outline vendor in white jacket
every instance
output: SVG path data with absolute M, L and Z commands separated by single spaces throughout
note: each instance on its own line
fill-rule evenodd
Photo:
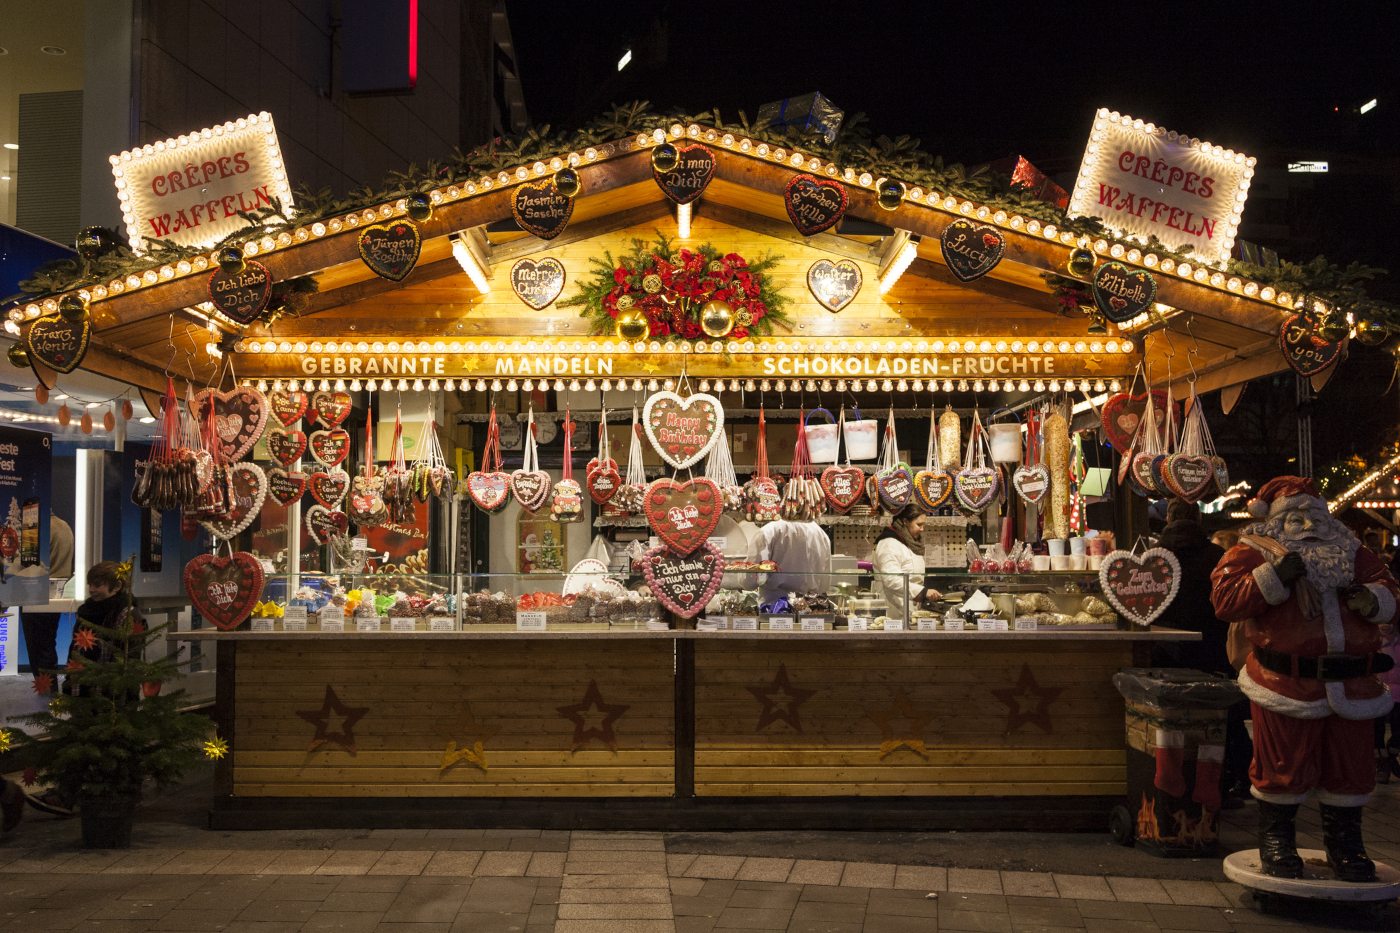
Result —
M 883 593 L 887 606 L 885 613 L 892 620 L 905 620 L 905 600 L 906 592 L 911 611 L 915 603 L 926 603 L 940 598 L 941 594 L 935 590 L 922 586 L 926 567 L 923 555 L 922 532 L 927 518 L 918 504 L 911 502 L 893 517 L 890 526 L 883 531 L 876 540 L 873 554 L 874 588 Z

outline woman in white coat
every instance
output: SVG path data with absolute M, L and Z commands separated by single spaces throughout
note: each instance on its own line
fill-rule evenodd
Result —
M 918 504 L 911 502 L 893 517 L 890 525 L 876 539 L 873 556 L 874 586 L 882 592 L 887 604 L 885 615 L 892 620 L 905 620 L 905 599 L 907 595 L 911 610 L 916 603 L 927 603 L 942 597 L 938 591 L 922 586 L 926 568 L 923 555 L 922 532 L 927 518 Z

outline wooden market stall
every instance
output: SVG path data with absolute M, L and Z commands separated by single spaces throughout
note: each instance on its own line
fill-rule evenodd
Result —
M 191 249 L 106 279 L 94 274 L 13 311 L 23 328 L 79 293 L 92 310 L 85 361 L 144 388 L 155 412 L 169 374 L 225 389 L 346 394 L 348 464 L 386 460 L 387 405 L 420 395 L 419 420 L 439 420 L 448 464 L 464 473 L 482 468 L 486 413 L 509 395 L 553 422 L 568 403 L 622 407 L 682 383 L 715 393 L 731 422 L 751 424 L 760 406 L 781 420 L 826 398 L 928 421 L 931 407 L 989 412 L 1053 395 L 1094 413 L 1141 374 L 1184 391 L 1171 346 L 1193 346 L 1200 393 L 1284 369 L 1279 330 L 1296 297 L 1073 220 L 1024 192 L 978 188 L 959 175 L 889 179 L 852 149 L 834 156 L 813 138 L 744 132 L 704 119 L 668 120 L 641 110 L 598 131 L 503 154 L 492 151 L 353 203 L 303 203 L 294 217 L 272 212 L 232 239 L 242 256 Z M 172 636 L 218 643 L 220 733 L 230 744 L 216 826 L 365 825 L 735 826 L 990 827 L 1098 826 L 1125 786 L 1123 705 L 1109 678 L 1121 667 L 1148 663 L 1151 643 L 1198 637 L 1139 625 L 1106 630 L 862 631 L 826 623 L 818 630 L 701 631 L 673 613 L 670 627 L 470 624 L 462 603 L 477 589 L 503 589 L 513 600 L 563 581 L 481 561 L 506 527 L 472 505 L 463 484 L 438 507 L 422 560 L 393 567 L 408 589 L 457 600 L 444 625 L 420 618 L 333 631 L 324 619 L 272 618 Z M 707 244 L 754 264 L 773 253 L 767 286 L 786 297 L 787 325 L 734 324 L 693 335 L 627 332 L 562 305 L 642 240 L 682 249 Z M 1079 576 L 939 570 L 935 586 L 1034 588 L 1040 579 L 1064 596 L 1097 588 L 1081 561 Z M 288 560 L 240 604 L 286 602 L 344 555 L 310 569 L 292 532 Z M 1132 315 L 1099 311 L 1124 281 L 1153 284 Z M 255 309 L 222 304 L 210 281 L 251 271 L 266 278 L 235 283 Z M 296 494 L 281 521 L 297 530 L 315 509 Z M 584 498 L 586 524 L 616 525 Z M 981 243 L 972 256 L 955 248 L 969 236 Z

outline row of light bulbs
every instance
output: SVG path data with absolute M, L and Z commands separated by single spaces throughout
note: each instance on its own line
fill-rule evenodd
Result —
M 674 379 L 657 380 L 625 380 L 532 380 L 438 379 L 358 380 L 296 379 L 255 382 L 257 390 L 322 391 L 456 391 L 459 386 L 464 391 L 536 391 L 612 391 L 648 391 L 673 390 L 676 384 Z M 735 380 L 714 380 L 714 391 L 795 391 L 856 392 L 867 391 L 898 392 L 944 391 L 1002 392 L 1121 391 L 1120 380 L 1030 380 L 943 380 L 872 380 Z M 711 380 L 699 381 L 699 392 L 711 392 Z M 244 379 L 243 385 L 253 387 L 253 380 Z

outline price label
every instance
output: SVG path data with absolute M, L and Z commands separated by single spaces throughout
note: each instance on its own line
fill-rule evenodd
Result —
M 320 631 L 327 631 L 344 632 L 344 611 L 343 607 L 327 606 L 320 611 Z
M 726 630 L 729 626 L 729 617 L 726 615 L 711 615 L 705 617 L 702 621 L 716 630 Z
M 546 631 L 547 621 L 546 613 L 539 611 L 517 611 L 516 616 L 517 631 L 524 631 L 539 632 Z
M 944 631 L 962 631 L 965 627 L 965 621 L 960 617 L 955 619 L 950 618 L 944 620 Z
M 1009 630 L 1009 626 L 1007 621 L 1003 619 L 979 619 L 977 625 L 977 631 L 1005 632 Z
M 304 618 L 299 619 L 284 618 L 283 623 L 283 630 L 289 632 L 303 632 L 307 631 L 307 620 Z
M 288 623 L 300 621 L 304 624 L 307 619 L 307 608 L 304 606 L 289 606 L 284 609 L 283 621 L 285 629 Z
M 904 620 L 888 619 L 887 617 L 884 627 L 884 632 L 905 631 L 905 624 Z
M 1038 631 L 1038 621 L 1033 618 L 1017 618 L 1014 623 L 1015 631 L 1019 632 L 1026 631 Z
M 274 621 L 270 618 L 256 618 L 251 620 L 251 630 L 254 632 L 274 632 Z
M 722 555 L 727 547 L 728 536 L 715 536 L 707 538 L 707 543 L 716 547 Z
M 377 632 L 381 631 L 381 625 L 379 617 L 373 617 L 369 618 L 356 618 L 356 628 L 357 632 Z
M 757 631 L 759 626 L 759 621 L 758 617 L 746 616 L 731 616 L 729 618 L 731 629 L 735 631 Z
M 826 617 L 821 616 L 813 617 L 809 617 L 803 616 L 800 621 L 800 627 L 802 631 L 826 631 Z
M 352 539 L 352 550 L 367 551 L 369 550 L 368 542 L 366 537 L 356 537 Z
M 917 620 L 917 631 L 924 632 L 937 631 L 938 627 L 937 623 L 938 621 L 936 617 L 922 618 Z
M 433 616 L 429 618 L 429 630 L 433 632 L 452 632 L 457 630 L 456 619 L 450 616 Z
M 770 616 L 768 620 L 768 627 L 770 631 L 793 631 L 793 616 Z
M 390 622 L 390 632 L 412 632 L 416 630 L 416 619 L 411 617 L 391 617 Z
M 848 630 L 854 632 L 864 632 L 869 630 L 869 625 L 870 621 L 869 617 L 850 617 L 848 620 Z
M 272 574 L 276 572 L 272 561 L 268 559 L 263 559 L 259 561 L 263 569 L 265 574 Z

